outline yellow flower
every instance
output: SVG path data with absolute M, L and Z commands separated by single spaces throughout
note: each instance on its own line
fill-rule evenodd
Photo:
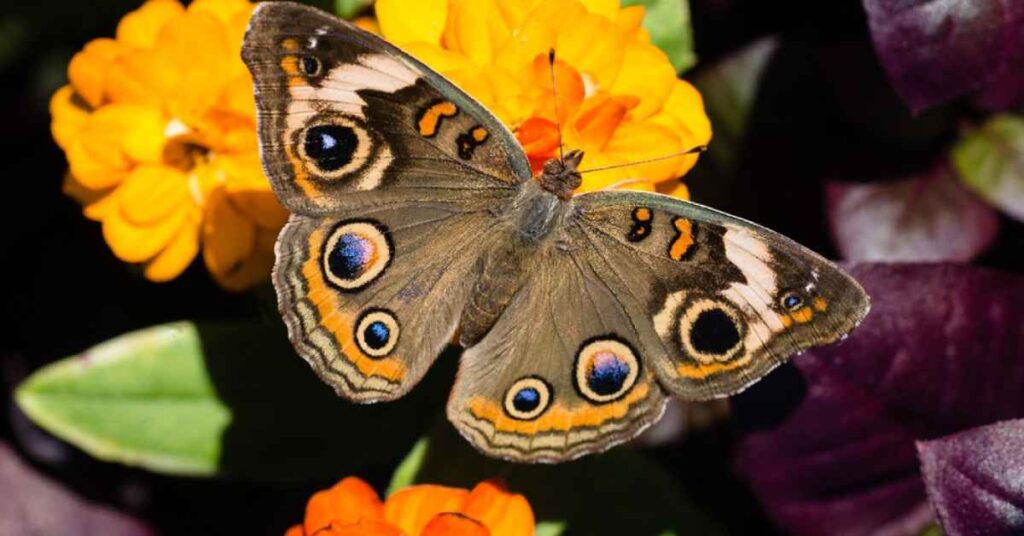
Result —
M 645 13 L 642 6 L 621 8 L 618 0 L 377 0 L 376 13 L 382 35 L 448 77 L 490 109 L 515 132 L 536 170 L 549 158 L 557 155 L 560 122 L 564 147 L 586 151 L 583 169 L 610 166 L 658 158 L 708 144 L 712 133 L 700 94 L 688 83 L 678 79 L 665 54 L 653 44 L 641 25 Z M 687 198 L 686 186 L 676 180 L 696 164 L 697 154 L 585 174 L 581 191 L 624 185 L 634 189 L 657 190 Z M 553 49 L 557 53 L 554 68 L 558 98 L 555 107 L 548 54 Z
M 239 56 L 242 38 L 253 6 L 246 0 L 194 0 L 186 10 L 177 0 L 151 0 L 119 21 L 115 38 L 94 39 L 73 57 L 68 67 L 69 84 L 58 90 L 51 99 L 52 133 L 70 163 L 64 191 L 83 204 L 86 217 L 102 222 L 103 236 L 115 255 L 128 263 L 144 263 L 144 275 L 155 282 L 173 279 L 188 267 L 201 249 L 207 269 L 224 289 L 241 290 L 267 278 L 272 264 L 274 240 L 287 215 L 274 198 L 261 167 L 255 129 L 255 111 L 251 79 Z
M 318 492 L 311 497 L 307 504 L 304 522 L 289 529 L 285 536 L 526 536 L 533 535 L 535 524 L 532 508 L 523 496 L 510 493 L 499 483 L 494 481 L 481 482 L 471 490 L 434 485 L 416 485 L 401 489 L 382 502 L 372 488 L 358 477 L 347 477 L 329 489 Z

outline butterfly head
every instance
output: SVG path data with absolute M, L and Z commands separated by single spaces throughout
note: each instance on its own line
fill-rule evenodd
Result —
M 551 158 L 543 165 L 542 172 L 537 179 L 541 187 L 564 201 L 570 199 L 575 189 L 579 187 L 582 181 L 579 165 L 584 155 L 581 150 L 572 150 L 557 158 Z

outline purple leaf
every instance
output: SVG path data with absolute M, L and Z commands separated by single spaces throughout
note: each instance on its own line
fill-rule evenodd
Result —
M 787 415 L 744 435 L 738 444 L 736 466 L 777 524 L 794 534 L 916 534 L 931 520 L 915 453 L 914 440 L 934 438 L 995 421 L 1024 416 L 1024 279 L 1001 272 L 954 264 L 862 264 L 850 270 L 872 297 L 872 311 L 846 341 L 795 358 L 790 372 L 796 379 L 785 384 L 785 372 L 775 373 L 733 401 L 739 423 L 747 425 L 764 420 L 763 413 L 780 409 L 779 399 L 797 398 Z
M 999 220 L 996 211 L 960 185 L 948 163 L 944 161 L 928 173 L 901 181 L 872 184 L 829 183 L 826 192 L 829 219 L 833 236 L 844 259 L 854 261 L 969 261 L 989 247 L 998 234 Z
M 71 536 L 148 536 L 155 533 L 143 524 L 125 515 L 104 507 L 89 503 L 77 497 L 57 484 L 37 474 L 27 465 L 19 459 L 9 446 L 0 442 L 0 499 L 0 534 L 38 535 L 55 534 Z
M 915 112 L 977 90 L 985 90 L 981 100 L 990 105 L 1006 106 L 1022 98 L 1024 59 L 1021 47 L 1024 42 L 1024 3 L 1019 0 L 863 0 L 875 48 L 896 90 Z
M 879 401 L 849 382 L 823 360 L 804 354 L 793 361 L 807 382 L 805 399 L 783 424 L 766 431 L 748 434 L 740 441 L 736 456 L 736 469 L 747 481 L 769 515 L 785 532 L 797 535 L 827 535 L 850 536 L 887 533 L 898 535 L 916 534 L 932 520 L 918 471 L 912 435 L 894 419 L 888 417 Z M 752 420 L 751 412 L 773 404 L 771 392 L 780 370 L 736 399 L 736 416 L 742 422 Z
M 918 442 L 917 446 L 927 490 L 945 532 L 953 536 L 964 534 L 1009 535 L 1024 533 L 1024 420 L 1018 419 L 972 429 L 935 440 Z

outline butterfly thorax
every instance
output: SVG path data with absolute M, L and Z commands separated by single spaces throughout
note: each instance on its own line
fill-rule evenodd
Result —
M 478 261 L 477 271 L 478 275 L 460 319 L 460 344 L 468 347 L 480 341 L 490 330 L 521 288 L 528 275 L 534 271 L 530 264 L 537 262 L 539 252 L 545 248 L 549 248 L 566 213 L 571 205 L 558 201 L 538 179 L 537 183 L 525 183 L 512 209 L 494 234 L 503 238 L 491 242 L 485 249 Z
M 581 150 L 572 150 L 561 157 L 549 159 L 543 166 L 542 172 L 536 179 L 544 190 L 553 194 L 563 201 L 570 199 L 575 189 L 580 186 L 582 179 L 578 167 L 584 155 Z

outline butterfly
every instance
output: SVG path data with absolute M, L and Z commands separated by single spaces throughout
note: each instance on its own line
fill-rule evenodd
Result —
M 280 309 L 295 349 L 340 396 L 359 403 L 393 400 L 407 394 L 451 341 L 465 348 L 447 406 L 448 419 L 471 444 L 488 455 L 524 462 L 560 462 L 605 449 L 632 438 L 661 417 L 669 395 L 693 401 L 725 397 L 748 387 L 796 352 L 842 339 L 868 313 L 869 298 L 855 281 L 833 264 L 781 235 L 716 210 L 666 196 L 644 192 L 608 191 L 572 195 L 581 180 L 579 150 L 548 161 L 536 177 L 516 137 L 488 110 L 441 75 L 384 40 L 312 7 L 273 1 L 257 6 L 244 40 L 243 58 L 253 75 L 263 167 L 279 200 L 292 214 L 278 237 L 273 278 Z

